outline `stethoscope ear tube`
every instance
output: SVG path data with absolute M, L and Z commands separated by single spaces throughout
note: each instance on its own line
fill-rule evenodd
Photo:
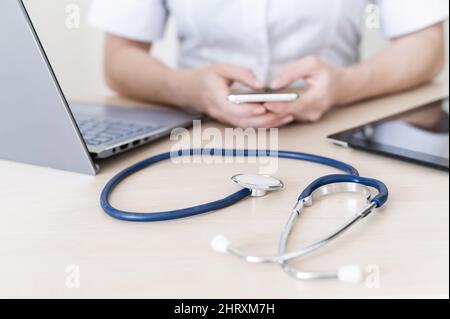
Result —
M 307 188 L 306 187 L 297 200 L 302 201 L 310 197 L 313 193 L 313 192 L 321 187 L 331 184 L 340 183 L 354 183 L 374 188 L 378 191 L 378 194 L 370 200 L 377 206 L 375 207 L 378 208 L 384 205 L 388 199 L 389 194 L 387 186 L 382 182 L 375 179 L 352 175 L 334 174 L 321 177 L 312 182 Z

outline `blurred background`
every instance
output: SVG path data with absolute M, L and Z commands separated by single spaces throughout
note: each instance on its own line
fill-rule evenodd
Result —
M 66 95 L 71 98 L 85 98 L 103 96 L 112 94 L 106 85 L 103 79 L 103 33 L 88 25 L 87 21 L 89 10 L 92 0 L 25 0 L 24 2 L 34 23 L 52 65 Z M 176 66 L 178 47 L 176 35 L 176 24 L 170 19 L 164 39 L 154 45 L 154 54 L 170 66 Z M 361 46 L 361 59 L 366 59 L 374 55 L 387 44 L 376 24 L 369 23 L 370 27 L 365 28 L 364 40 Z M 448 22 L 446 22 L 447 56 L 447 65 L 438 80 L 448 80 Z M 376 14 L 373 6 L 369 4 L 364 19 L 372 19 Z

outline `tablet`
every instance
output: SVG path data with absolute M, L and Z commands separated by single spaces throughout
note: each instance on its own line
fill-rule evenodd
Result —
M 337 145 L 349 147 L 412 162 L 431 167 L 447 171 L 449 170 L 449 101 L 447 97 L 399 114 L 328 136 L 329 140 Z

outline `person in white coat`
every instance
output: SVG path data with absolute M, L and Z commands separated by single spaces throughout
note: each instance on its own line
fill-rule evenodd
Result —
M 382 32 L 392 42 L 372 59 L 360 62 L 358 53 L 364 24 L 364 13 L 368 0 L 95 0 L 90 13 L 90 23 L 107 33 L 105 51 L 105 75 L 110 87 L 121 94 L 133 98 L 193 109 L 207 114 L 220 121 L 241 127 L 279 127 L 294 121 L 305 122 L 317 121 L 333 107 L 380 95 L 401 91 L 431 80 L 439 73 L 445 62 L 445 49 L 443 23 L 448 17 L 448 0 L 379 0 L 374 2 L 380 12 Z M 301 98 L 294 102 L 236 105 L 225 100 L 234 82 L 256 90 L 266 87 L 277 89 L 287 88 L 300 80 L 307 84 Z M 162 37 L 169 15 L 175 18 L 180 46 L 179 68 L 171 69 L 150 54 L 152 43 Z

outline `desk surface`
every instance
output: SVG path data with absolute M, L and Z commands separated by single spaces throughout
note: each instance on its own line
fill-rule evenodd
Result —
M 15 163 L 0 161 L 0 207 L 3 217 L 0 227 L 0 297 L 71 297 L 254 298 L 370 297 L 449 296 L 449 177 L 448 173 L 332 145 L 324 139 L 326 135 L 421 104 L 449 93 L 447 86 L 435 84 L 404 93 L 362 103 L 353 107 L 340 109 L 315 125 L 293 125 L 279 131 L 279 148 L 314 153 L 339 159 L 355 165 L 363 175 L 382 179 L 390 187 L 391 197 L 386 208 L 372 215 L 337 241 L 320 251 L 293 263 L 304 270 L 333 270 L 344 264 L 357 263 L 364 266 L 369 281 L 360 285 L 341 284 L 332 280 L 316 282 L 299 282 L 286 275 L 275 265 L 250 265 L 229 255 L 220 255 L 210 249 L 210 239 L 217 234 L 224 234 L 242 248 L 263 255 L 276 254 L 279 234 L 300 189 L 317 177 L 334 171 L 327 168 L 280 159 L 277 175 L 286 183 L 286 190 L 258 199 L 248 199 L 234 206 L 215 213 L 171 222 L 136 224 L 114 220 L 103 213 L 98 202 L 99 193 L 108 179 L 121 169 L 139 160 L 170 149 L 175 142 L 166 139 L 102 163 L 100 176 L 93 177 Z M 218 198 L 235 190 L 228 178 L 238 172 L 257 170 L 255 164 L 176 165 L 167 162 L 132 177 L 114 193 L 112 201 L 117 207 L 140 211 L 172 209 Z M 305 215 L 295 230 L 290 248 L 294 248 L 325 235 L 349 216 L 350 208 L 360 203 L 358 199 L 337 195 L 321 201 Z M 79 288 L 73 288 L 74 278 L 79 270 Z M 205 127 L 217 127 L 223 130 L 223 126 L 209 122 Z

